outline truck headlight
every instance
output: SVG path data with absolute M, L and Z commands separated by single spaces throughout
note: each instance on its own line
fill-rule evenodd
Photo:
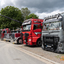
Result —
M 31 41 L 31 39 L 28 40 Z
M 62 43 L 59 43 L 59 47 L 62 47 Z

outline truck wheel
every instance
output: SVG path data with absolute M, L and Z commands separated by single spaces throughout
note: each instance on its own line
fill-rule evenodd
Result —
M 23 42 L 21 38 L 20 37 L 17 41 L 17 44 L 23 44 Z
M 36 46 L 42 46 L 42 44 L 41 40 L 38 40 Z
M 56 52 L 57 46 L 55 44 L 53 47 L 53 51 Z

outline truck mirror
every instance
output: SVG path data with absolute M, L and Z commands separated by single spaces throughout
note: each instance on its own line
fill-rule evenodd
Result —
M 64 23 L 62 23 L 62 28 L 64 32 Z
M 62 24 L 62 28 L 64 32 L 64 17 L 63 15 Z

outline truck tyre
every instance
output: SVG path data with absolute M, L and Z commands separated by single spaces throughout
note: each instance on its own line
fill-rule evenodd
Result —
M 18 38 L 17 43 L 18 44 L 23 44 L 22 38 Z
M 36 46 L 40 46 L 38 47 L 42 46 L 42 43 L 40 39 L 38 40 L 37 41 Z
M 54 45 L 53 48 L 53 52 L 57 52 L 56 49 L 57 51 L 57 46 Z
M 54 44 L 53 44 L 53 48 L 55 53 L 58 46 L 58 43 L 57 43 L 59 41 L 57 38 L 56 39 L 54 38 Z M 57 42 L 56 42 L 57 41 Z

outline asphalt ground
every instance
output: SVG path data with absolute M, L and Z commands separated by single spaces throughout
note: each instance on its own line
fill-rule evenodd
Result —
M 28 46 L 20 44 L 14 44 L 15 46 L 23 49 L 29 51 L 38 55 L 42 57 L 46 58 L 55 62 L 57 62 L 61 64 L 64 64 L 64 53 L 56 53 L 51 51 L 45 50 L 42 49 L 42 47 L 30 46 Z
M 0 41 L 0 64 L 47 64 L 42 61 L 38 59 L 38 56 L 37 58 L 27 54 L 21 51 L 15 46 L 12 44 L 8 42 L 4 42 Z
M 49 63 L 50 61 L 54 63 L 54 64 L 61 63 L 59 64 L 64 64 L 64 54 L 55 53 L 50 51 L 46 51 L 44 50 L 40 47 L 32 46 L 33 47 L 24 45 L 18 44 L 14 44 L 10 42 L 6 42 L 6 43 L 11 45 L 19 50 L 24 51 L 22 50 L 27 50 L 24 52 L 22 53 L 25 53 L 27 51 L 29 51 L 31 55 L 31 53 L 33 53 L 41 57 L 45 58 L 44 60 L 43 58 L 43 63 L 47 63 L 49 64 L 48 61 L 49 59 Z M 0 45 L 0 46 L 4 46 L 2 45 Z M 39 58 L 38 60 L 40 60 Z M 46 58 L 47 60 L 45 60 Z M 41 58 L 41 60 L 42 60 L 42 59 Z M 56 62 L 58 63 L 55 63 Z M 46 62 L 46 61 L 47 61 L 47 62 Z

